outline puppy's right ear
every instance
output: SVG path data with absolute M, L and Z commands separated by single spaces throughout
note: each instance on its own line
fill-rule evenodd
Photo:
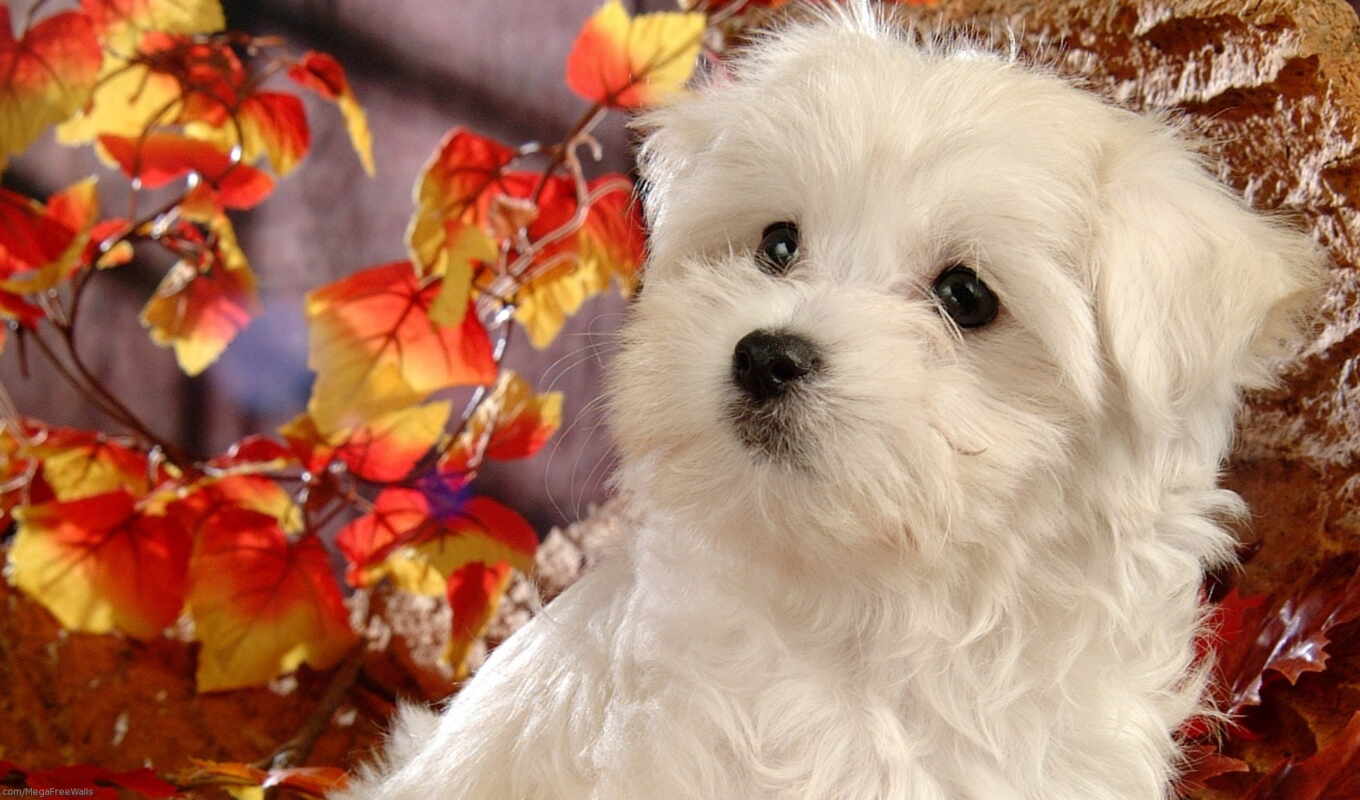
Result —
M 1321 304 L 1326 257 L 1308 236 L 1254 210 L 1219 184 L 1167 124 L 1129 114 L 1109 144 L 1103 175 L 1104 205 L 1096 230 L 1096 297 L 1102 337 L 1133 416 L 1149 431 L 1208 430 L 1194 421 L 1219 418 L 1232 411 L 1239 391 L 1271 386 L 1281 361 L 1295 352 L 1309 326 L 1311 311 Z
M 673 183 L 676 177 L 694 168 L 696 161 L 712 143 L 714 132 L 701 112 L 703 97 L 698 94 L 686 94 L 671 102 L 635 117 L 629 125 L 641 133 L 643 138 L 637 155 L 639 174 L 644 184 L 642 194 L 644 215 L 649 228 L 653 230 L 666 218 L 669 203 L 674 201 Z

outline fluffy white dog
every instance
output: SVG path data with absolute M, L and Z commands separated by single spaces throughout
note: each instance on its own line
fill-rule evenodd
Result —
M 633 309 L 610 385 L 612 424 L 624 462 L 616 480 L 645 522 L 616 553 L 504 644 L 442 713 L 407 710 L 396 728 L 384 766 L 365 775 L 343 798 L 514 800 L 1154 800 L 1165 797 L 1180 765 L 1175 730 L 1202 710 L 1207 668 L 1195 659 L 1204 570 L 1232 559 L 1234 542 L 1219 521 L 1244 512 L 1239 497 L 1217 486 L 1241 390 L 1266 385 L 1319 281 L 1321 258 L 1309 239 L 1253 212 L 1217 184 L 1170 126 L 1111 106 L 1051 75 L 961 44 L 920 44 L 859 5 L 767 34 L 722 78 L 650 116 L 642 156 L 651 244 L 646 289 Z

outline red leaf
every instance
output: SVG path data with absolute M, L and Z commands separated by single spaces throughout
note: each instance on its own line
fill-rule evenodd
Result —
M 53 215 L 50 209 L 36 201 L 0 187 L 0 278 L 10 283 L 12 279 L 29 278 L 47 266 L 69 261 L 74 265 L 71 249 L 80 233 L 79 229 L 68 224 L 63 215 Z M 27 286 L 11 285 L 9 290 L 18 292 L 29 291 Z
M 40 792 L 39 796 L 78 796 L 98 798 L 102 800 L 118 800 L 120 795 L 116 788 L 130 789 L 152 798 L 171 798 L 181 794 L 177 787 L 162 780 L 151 770 L 146 768 L 125 772 L 115 772 L 94 765 L 72 765 L 27 773 L 26 784 L 29 789 L 49 791 Z M 86 790 L 78 793 L 70 790 Z
M 336 59 L 328 54 L 316 51 L 308 51 L 299 61 L 289 68 L 288 76 L 300 85 L 316 92 L 326 99 L 334 101 L 349 92 L 349 83 L 342 67 Z
M 1231 640 L 1225 637 L 1218 649 L 1217 663 L 1225 698 L 1224 709 L 1232 715 L 1261 702 L 1261 688 L 1273 671 L 1293 683 L 1304 673 L 1324 670 L 1327 660 L 1328 633 L 1335 627 L 1360 618 L 1360 574 L 1357 556 L 1351 554 L 1334 558 L 1321 565 L 1316 572 L 1299 581 L 1293 588 L 1258 603 L 1256 599 L 1244 600 L 1229 594 L 1228 619 L 1240 613 L 1241 633 Z M 1233 609 L 1237 603 L 1246 604 L 1241 609 Z
M 0 118 L 6 122 L 0 129 L 0 167 L 12 155 L 22 152 L 48 127 L 65 119 L 85 102 L 98 74 L 103 55 L 89 18 L 80 12 L 63 12 L 43 20 L 24 33 L 21 39 L 15 40 L 8 3 L 0 3 Z
M 336 104 L 345 120 L 348 134 L 352 144 L 365 170 L 371 177 L 374 173 L 371 136 L 364 111 L 358 102 L 341 66 L 332 56 L 316 51 L 310 51 L 288 70 L 289 77 L 301 85 L 314 91 Z
M 409 262 L 398 262 L 363 270 L 337 282 L 315 290 L 308 294 L 306 312 L 311 328 L 308 365 L 318 373 L 308 408 L 318 430 L 327 435 L 359 426 L 420 401 L 431 392 L 452 386 L 486 384 L 497 376 L 487 332 L 475 313 L 467 313 L 459 327 L 438 326 L 429 316 L 440 286 L 417 275 Z
M 452 611 L 452 632 L 444 658 L 453 666 L 456 678 L 464 678 L 468 671 L 466 662 L 472 644 L 486 629 L 494 615 L 511 574 L 511 566 L 506 563 L 487 565 L 477 560 L 463 566 L 449 576 L 447 584 L 447 598 Z
M 198 174 L 214 191 L 220 204 L 231 208 L 246 209 L 259 204 L 273 190 L 273 180 L 265 173 L 246 164 L 233 162 L 228 155 L 211 143 L 166 133 L 150 134 L 139 142 L 137 138 L 101 134 L 98 142 L 119 164 L 126 175 L 141 181 L 146 188 L 157 188 L 190 173 Z
M 465 487 L 436 477 L 422 484 L 422 489 L 390 489 L 380 493 L 373 511 L 355 520 L 341 532 L 336 542 L 350 563 L 348 579 L 354 586 L 368 585 L 384 575 L 392 575 L 401 588 L 433 595 L 445 593 L 447 577 L 466 564 L 476 561 L 487 563 L 508 562 L 524 571 L 531 570 L 538 542 L 535 532 L 519 514 L 488 497 L 467 497 Z
M 130 494 L 120 490 L 78 500 L 31 506 L 19 512 L 20 528 L 8 554 L 14 582 L 44 604 L 68 629 L 95 632 L 120 630 L 138 638 L 150 639 L 175 620 L 184 602 L 190 538 L 169 518 L 139 513 Z
M 1301 761 L 1287 761 L 1255 785 L 1242 800 L 1355 800 L 1360 797 L 1360 712 L 1356 712 L 1350 719 L 1347 725 L 1311 757 Z
M 335 664 L 353 644 L 354 635 L 323 544 L 314 535 L 290 542 L 274 516 L 239 508 L 227 508 L 204 522 L 191 564 L 188 602 L 203 648 L 199 656 L 197 682 L 200 692 L 260 685 L 307 662 L 320 670 Z
M 273 168 L 280 176 L 288 174 L 308 152 L 310 145 L 310 132 L 302 103 L 296 96 L 273 92 L 259 92 L 247 98 L 240 108 L 242 126 L 248 142 L 255 137 L 268 155 Z

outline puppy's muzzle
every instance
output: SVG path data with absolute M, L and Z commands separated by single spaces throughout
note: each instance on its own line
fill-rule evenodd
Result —
M 737 344 L 734 351 L 732 372 L 733 380 L 749 399 L 757 403 L 766 403 L 784 394 L 797 383 L 812 375 L 820 368 L 821 358 L 817 347 L 807 339 L 787 332 L 756 330 L 744 336 Z

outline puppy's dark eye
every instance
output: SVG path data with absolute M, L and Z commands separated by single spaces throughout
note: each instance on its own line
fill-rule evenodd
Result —
M 797 254 L 799 234 L 797 225 L 792 222 L 782 221 L 771 224 L 763 231 L 757 257 L 762 269 L 772 274 L 779 275 L 785 273 L 789 268 Z
M 973 328 L 985 325 L 996 317 L 999 307 L 999 299 L 972 269 L 961 265 L 955 265 L 941 273 L 934 282 L 933 290 L 945 312 L 962 328 Z

